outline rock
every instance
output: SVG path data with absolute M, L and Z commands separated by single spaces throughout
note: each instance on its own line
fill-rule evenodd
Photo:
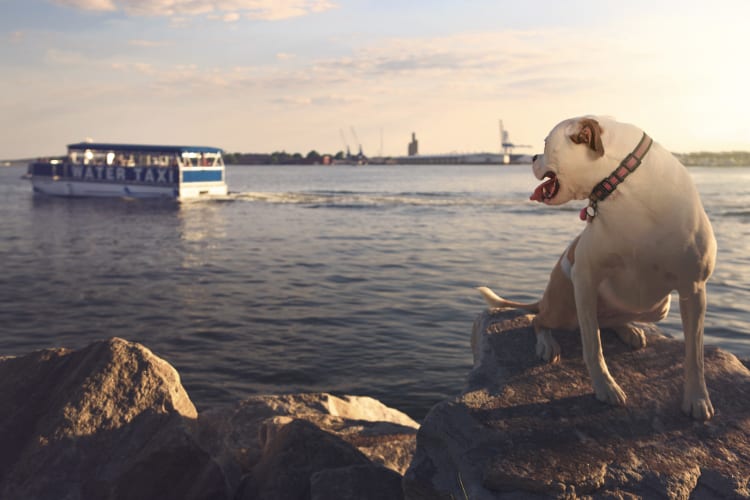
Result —
M 717 415 L 706 423 L 695 421 L 681 413 L 684 343 L 662 335 L 654 325 L 643 325 L 647 332 L 648 346 L 635 352 L 606 330 L 602 335 L 604 353 L 611 373 L 628 395 L 627 407 L 614 407 L 596 401 L 581 354 L 579 334 L 559 332 L 554 334 L 562 349 L 562 360 L 555 364 L 541 363 L 535 356 L 535 339 L 529 316 L 508 310 L 481 314 L 475 322 L 472 341 L 475 363 L 463 395 L 439 404 L 428 413 L 418 433 L 416 454 L 403 482 L 407 499 L 467 498 L 484 499 L 539 497 L 572 498 L 750 498 L 750 372 L 735 356 L 710 346 L 705 349 L 706 380 Z
M 237 491 L 236 500 L 323 500 L 336 499 L 359 500 L 397 500 L 403 497 L 400 474 L 373 463 L 354 446 L 333 434 L 322 430 L 316 425 L 306 420 L 293 420 L 275 430 L 266 443 L 260 460 L 244 478 Z
M 418 424 L 404 413 L 386 406 L 373 398 L 352 396 L 339 397 L 324 393 L 287 395 L 253 396 L 229 408 L 218 408 L 202 412 L 199 417 L 200 441 L 203 447 L 220 462 L 231 487 L 239 484 L 242 475 L 251 472 L 262 458 L 281 430 L 295 419 L 303 419 L 355 446 L 372 461 L 402 474 L 410 463 L 416 444 L 416 431 Z
M 311 500 L 328 500 L 335 499 L 358 500 L 399 500 L 404 498 L 401 485 L 402 479 L 401 475 L 385 467 L 373 465 L 354 465 L 341 468 L 324 470 L 311 476 Z
M 49 499 L 98 499 L 103 498 L 132 499 L 223 499 L 229 496 L 220 468 L 192 437 L 197 413 L 173 367 L 143 346 L 114 338 L 76 351 L 57 349 L 35 352 L 28 355 L 0 360 L 0 498 Z
M 232 407 L 207 411 L 199 417 L 174 368 L 143 346 L 115 338 L 75 351 L 54 348 L 20 357 L 0 357 L 0 498 L 59 499 L 207 499 L 246 498 L 322 498 L 336 490 L 354 498 L 402 498 L 400 479 L 414 452 L 418 424 L 406 415 L 371 398 L 317 394 L 252 397 Z

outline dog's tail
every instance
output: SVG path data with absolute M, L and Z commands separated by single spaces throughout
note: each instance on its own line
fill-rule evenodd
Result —
M 539 313 L 539 301 L 532 303 L 523 303 L 507 300 L 497 295 L 490 289 L 486 287 L 478 287 L 477 289 L 490 307 L 499 308 L 514 308 L 527 310 L 534 313 Z

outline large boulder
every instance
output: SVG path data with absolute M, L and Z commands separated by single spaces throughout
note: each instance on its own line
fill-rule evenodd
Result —
M 416 445 L 416 432 L 419 425 L 406 414 L 386 406 L 373 398 L 361 396 L 336 396 L 326 393 L 311 393 L 307 394 L 265 395 L 252 396 L 230 407 L 210 409 L 199 414 L 200 443 L 220 463 L 231 487 L 238 485 L 244 475 L 252 473 L 261 461 L 268 461 L 268 455 L 278 443 L 278 435 L 289 433 L 288 425 L 296 420 L 304 420 L 354 447 L 370 461 L 393 471 L 399 475 L 403 474 L 411 461 Z M 354 461 L 347 465 L 359 465 Z
M 0 357 L 0 498 L 49 499 L 169 499 L 284 498 L 318 499 L 335 497 L 369 499 L 402 498 L 401 475 L 406 469 L 416 448 L 416 421 L 370 397 L 334 396 L 326 393 L 251 397 L 233 406 L 206 411 L 199 417 L 174 368 L 142 345 L 115 338 L 91 344 L 82 350 L 50 349 L 19 357 Z
M 402 476 L 390 469 L 372 464 L 367 465 L 352 465 L 340 468 L 322 470 L 312 475 L 310 480 L 311 486 L 310 500 L 330 500 L 335 499 L 358 500 L 403 500 L 402 481 Z
M 181 384 L 178 373 L 166 362 L 141 345 L 114 338 L 106 341 L 96 342 L 81 350 L 52 349 L 0 360 L 0 498 L 16 499 L 224 499 L 229 495 L 221 469 L 193 438 L 198 413 Z
M 294 420 L 280 428 L 268 443 L 262 458 L 242 481 L 235 498 L 239 500 L 308 500 L 321 498 L 332 499 L 395 499 L 402 498 L 401 476 L 395 472 L 373 464 L 367 457 L 353 446 L 335 435 L 324 431 L 307 420 Z
M 604 354 L 611 373 L 629 397 L 626 407 L 609 406 L 595 399 L 582 357 L 579 334 L 555 333 L 562 350 L 562 361 L 546 365 L 535 357 L 535 338 L 529 316 L 513 310 L 482 313 L 475 322 L 472 341 L 475 363 L 464 394 L 431 409 L 418 433 L 416 455 L 403 481 L 407 499 L 469 498 L 474 499 L 523 498 L 532 495 L 550 498 L 574 498 L 582 496 L 601 498 L 750 498 L 750 371 L 730 353 L 709 346 L 705 350 L 706 380 L 717 415 L 708 422 L 697 422 L 681 413 L 684 342 L 665 337 L 654 325 L 646 325 L 648 346 L 634 352 L 606 330 L 602 335 Z

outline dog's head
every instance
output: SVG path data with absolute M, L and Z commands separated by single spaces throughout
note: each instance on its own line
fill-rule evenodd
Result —
M 588 117 L 580 117 L 566 120 L 554 127 L 545 140 L 544 154 L 535 156 L 533 162 L 533 172 L 537 178 L 544 181 L 535 190 L 530 199 L 551 205 L 560 205 L 574 199 L 586 199 L 593 188 L 607 172 L 603 160 L 605 149 L 604 145 L 607 132 L 607 119 Z

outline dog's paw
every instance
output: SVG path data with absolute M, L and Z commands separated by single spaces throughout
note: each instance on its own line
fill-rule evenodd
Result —
M 627 403 L 627 397 L 625 393 L 614 380 L 609 377 L 608 378 L 604 378 L 599 382 L 593 384 L 596 398 L 601 401 L 612 405 L 623 406 Z
M 643 329 L 630 323 L 613 328 L 620 339 L 626 344 L 634 349 L 641 349 L 645 347 L 647 342 L 645 333 Z
M 696 397 L 691 398 L 686 396 L 682 404 L 682 411 L 696 420 L 706 421 L 711 419 L 714 415 L 714 409 L 710 400 L 707 394 L 701 394 Z
M 550 330 L 544 329 L 537 333 L 536 353 L 539 358 L 548 363 L 557 363 L 560 359 L 560 354 L 561 350 L 559 345 L 553 337 Z

